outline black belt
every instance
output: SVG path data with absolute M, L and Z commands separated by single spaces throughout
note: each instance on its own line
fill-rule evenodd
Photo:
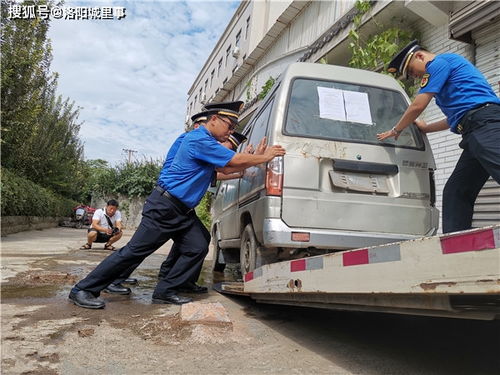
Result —
M 496 103 L 486 103 L 484 104 L 483 104 L 478 107 L 472 109 L 465 113 L 463 117 L 461 119 L 456 129 L 458 134 L 465 134 L 469 129 L 470 131 L 468 121 L 469 119 L 472 115 L 480 110 L 492 105 L 499 105 Z
M 160 194 L 168 199 L 179 209 L 185 214 L 188 214 L 194 210 L 194 208 L 190 208 L 188 207 L 181 201 L 177 198 L 161 187 L 157 185 L 156 185 L 154 189 L 161 193 Z

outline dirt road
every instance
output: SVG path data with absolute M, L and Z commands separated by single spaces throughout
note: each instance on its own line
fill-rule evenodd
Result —
M 85 230 L 58 228 L 48 230 L 19 233 L 2 238 L 2 374 L 314 374 L 494 374 L 500 367 L 498 353 L 500 332 L 498 322 L 482 322 L 375 314 L 362 314 L 256 304 L 245 298 L 229 298 L 213 292 L 195 298 L 198 303 L 220 303 L 226 311 L 231 323 L 195 324 L 181 320 L 178 306 L 152 305 L 150 301 L 159 265 L 168 252 L 168 244 L 147 259 L 133 275 L 140 279 L 131 296 L 102 295 L 108 304 L 104 310 L 81 309 L 68 302 L 67 296 L 72 285 L 91 270 L 102 259 L 110 253 L 98 245 L 91 251 L 77 249 L 84 241 Z M 211 285 L 211 276 L 205 269 L 202 282 Z M 119 244 L 124 244 L 132 233 L 127 232 Z

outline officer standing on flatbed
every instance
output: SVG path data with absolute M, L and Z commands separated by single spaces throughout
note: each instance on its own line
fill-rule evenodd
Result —
M 389 73 L 400 73 L 405 79 L 409 76 L 421 78 L 420 91 L 399 121 L 391 130 L 377 135 L 379 141 L 392 137 L 398 138 L 402 131 L 414 122 L 422 132 L 427 133 L 448 129 L 463 136 L 459 146 L 464 150 L 443 190 L 442 227 L 444 233 L 471 229 L 475 199 L 490 175 L 500 185 L 500 101 L 480 71 L 462 56 L 450 53 L 436 55 L 423 49 L 417 42 L 413 41 L 397 54 L 388 65 Z M 436 104 L 447 117 L 439 121 L 428 124 L 421 120 L 416 120 L 433 98 L 437 99 Z
M 215 168 L 220 168 L 225 173 L 237 172 L 252 166 L 264 163 L 285 154 L 285 150 L 279 145 L 268 147 L 262 155 L 236 153 L 221 145 L 233 132 L 238 123 L 238 112 L 226 109 L 222 102 L 218 108 L 212 108 L 208 111 L 206 124 L 186 134 L 167 172 L 161 171 L 158 184 L 147 199 L 143 209 L 141 223 L 129 243 L 102 261 L 91 273 L 72 288 L 69 298 L 77 306 L 94 309 L 104 308 L 105 304 L 99 297 L 100 292 L 132 266 L 139 263 L 170 239 L 177 243 L 180 256 L 164 278 L 159 281 L 153 293 L 152 303 L 182 304 L 191 302 L 191 298 L 178 296 L 176 290 L 192 280 L 193 272 L 197 272 L 207 253 L 209 242 L 196 222 L 194 209 L 208 189 Z

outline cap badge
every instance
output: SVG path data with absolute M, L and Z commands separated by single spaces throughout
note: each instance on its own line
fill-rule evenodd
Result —
M 431 75 L 427 73 L 423 75 L 422 78 L 420 85 L 421 89 L 422 88 L 426 87 L 429 81 L 430 76 Z

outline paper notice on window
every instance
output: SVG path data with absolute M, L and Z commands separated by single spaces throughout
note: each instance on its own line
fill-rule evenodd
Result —
M 343 90 L 331 88 L 321 87 L 317 87 L 319 99 L 319 114 L 320 118 L 343 121 L 346 121 L 346 114 L 343 94 Z
M 331 88 L 321 87 L 317 87 L 319 99 L 319 117 L 322 118 L 346 122 L 360 123 L 369 125 L 373 125 L 372 121 L 368 97 L 367 93 L 357 92 Z
M 350 91 L 343 91 L 344 100 L 346 111 L 346 120 L 350 122 L 360 123 L 369 125 L 373 125 L 372 121 L 368 97 L 367 93 Z

